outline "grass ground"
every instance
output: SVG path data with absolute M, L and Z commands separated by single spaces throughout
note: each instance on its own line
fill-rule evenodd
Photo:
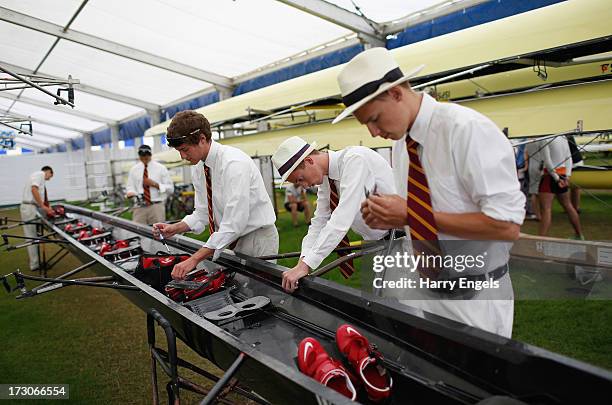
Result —
M 139 404 L 150 403 L 151 389 L 145 321 L 145 315 L 118 293 L 112 291 L 79 287 L 68 287 L 36 298 L 16 301 L 14 295 L 0 294 L 0 383 L 70 383 L 72 403 L 112 403 Z M 609 301 L 556 300 L 530 301 L 516 300 L 513 339 L 532 344 L 612 370 L 612 306 Z M 582 221 L 589 239 L 610 240 L 612 217 L 609 207 L 589 195 L 584 195 Z M 288 213 L 280 213 L 277 224 L 281 238 L 280 252 L 297 251 L 307 230 L 305 225 L 294 228 Z M 0 275 L 27 265 L 27 253 L 24 249 L 8 252 L 0 251 Z M 568 237 L 571 232 L 559 207 L 555 205 L 551 236 Z M 220 371 L 179 342 L 179 355 L 207 369 Z M 68 256 L 48 274 L 54 276 L 80 265 L 75 258 Z M 18 210 L 0 211 L 1 217 L 18 218 Z M 163 386 L 167 380 L 160 369 L 158 373 L 161 389 L 160 398 L 164 399 Z M 598 194 L 597 198 L 612 206 L 612 194 Z M 186 403 L 193 403 L 200 397 L 183 392 Z M 526 223 L 523 232 L 534 233 L 536 223 Z M 336 281 L 345 283 L 336 271 L 327 276 Z M 359 286 L 359 278 L 349 280 L 350 285 Z M 290 267 L 295 261 L 286 260 L 281 263 Z M 20 227 L 5 233 L 20 234 Z M 161 334 L 158 330 L 158 344 L 163 347 Z M 48 246 L 49 254 L 55 248 Z M 206 385 L 201 379 L 194 379 Z

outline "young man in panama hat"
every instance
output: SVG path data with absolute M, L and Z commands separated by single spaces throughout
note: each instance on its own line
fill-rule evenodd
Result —
M 360 212 L 360 207 L 366 196 L 366 191 L 390 194 L 395 193 L 391 168 L 385 159 L 375 151 L 361 146 L 352 146 L 338 151 L 318 152 L 315 143 L 309 144 L 299 137 L 291 137 L 282 143 L 272 157 L 272 161 L 284 181 L 288 181 L 306 188 L 318 185 L 317 206 L 307 234 L 302 242 L 301 256 L 297 265 L 283 274 L 283 288 L 292 293 L 298 286 L 298 280 L 320 265 L 323 260 L 337 247 L 350 245 L 346 233 L 352 229 L 366 240 L 379 240 L 387 235 L 388 231 L 372 229 L 365 224 Z M 353 264 L 350 260 L 339 266 L 342 275 L 346 278 L 350 277 L 354 271 Z
M 476 245 L 486 259 L 484 267 L 460 274 L 451 270 L 450 278 L 460 276 L 473 281 L 490 280 L 496 288 L 466 291 L 430 288 L 407 292 L 405 304 L 505 336 L 511 337 L 513 317 L 513 293 L 507 265 L 512 241 L 517 240 L 524 215 L 525 196 L 520 191 L 511 144 L 491 120 L 476 111 L 451 103 L 440 103 L 425 93 L 417 93 L 411 89 L 408 80 L 419 72 L 423 65 L 404 75 L 391 52 L 383 48 L 372 48 L 361 53 L 344 66 L 337 79 L 346 108 L 333 122 L 338 122 L 352 113 L 359 122 L 367 127 L 372 136 L 393 140 L 392 165 L 398 194 L 371 195 L 362 205 L 362 217 L 370 227 L 380 229 L 406 228 L 407 248 L 415 255 L 442 254 L 444 245 L 456 248 L 460 240 L 470 252 Z M 417 268 L 416 277 L 427 280 L 448 277 L 448 272 L 424 271 Z M 478 241 L 471 245 L 465 240 Z
M 209 122 L 203 115 L 194 111 L 188 110 L 177 113 L 172 120 L 167 132 L 168 145 L 180 152 L 182 158 L 192 163 L 192 180 L 195 192 L 195 211 L 176 224 L 157 223 L 154 227 L 154 236 L 159 237 L 160 231 L 166 237 L 185 232 L 201 233 L 208 224 L 211 235 L 202 248 L 188 259 L 176 265 L 172 272 L 173 279 L 181 279 L 201 261 L 216 254 L 226 248 L 252 256 L 273 255 L 278 253 L 279 239 L 275 224 L 276 216 L 261 174 L 252 159 L 239 149 L 213 141 Z

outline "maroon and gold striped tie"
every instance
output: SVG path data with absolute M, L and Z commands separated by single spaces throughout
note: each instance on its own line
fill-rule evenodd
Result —
M 441 251 L 438 236 L 438 230 L 433 213 L 430 191 L 426 175 L 419 158 L 417 148 L 419 144 L 407 135 L 406 138 L 407 150 L 409 158 L 407 198 L 408 223 L 410 230 L 410 234 L 415 255 L 440 255 Z M 422 266 L 416 270 L 423 276 L 429 278 L 437 278 L 440 269 Z
M 209 167 L 204 164 L 204 170 L 206 181 L 206 185 L 208 205 L 209 230 L 211 236 L 215 231 L 214 215 L 213 211 L 212 194 L 212 181 Z
M 328 179 L 330 188 L 330 209 L 332 213 L 339 204 L 339 196 L 337 190 L 333 180 Z M 339 266 L 342 276 L 347 279 L 352 276 L 355 271 L 352 258 L 343 263 Z M 350 243 L 349 239 L 347 235 L 345 235 L 337 247 L 349 247 Z M 348 252 L 338 253 L 339 256 L 343 256 L 351 253 L 347 251 Z
M 151 196 L 150 187 L 144 183 L 145 180 L 148 179 L 148 168 L 146 164 L 144 168 L 143 178 L 144 199 L 146 205 L 151 205 Z

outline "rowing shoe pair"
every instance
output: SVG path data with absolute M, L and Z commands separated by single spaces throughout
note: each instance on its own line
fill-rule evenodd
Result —
M 339 392 L 352 400 L 356 400 L 359 388 L 363 386 L 368 398 L 374 402 L 382 402 L 390 396 L 392 384 L 392 379 L 384 367 L 381 354 L 369 343 L 367 338 L 359 333 L 354 327 L 345 324 L 339 327 L 336 332 L 336 342 L 339 350 L 347 358 L 350 365 L 357 376 L 346 369 L 341 361 L 331 358 L 319 342 L 311 337 L 303 338 L 298 347 L 298 366 L 301 372 L 313 378 L 322 384 Z

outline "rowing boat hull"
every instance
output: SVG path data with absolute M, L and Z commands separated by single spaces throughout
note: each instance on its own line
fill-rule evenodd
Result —
M 269 308 L 244 319 L 231 320 L 222 325 L 210 322 L 171 300 L 71 238 L 48 221 L 48 226 L 70 242 L 70 250 L 84 261 L 99 260 L 95 270 L 105 275 L 112 274 L 123 283 L 137 286 L 143 291 L 122 291 L 126 297 L 145 312 L 156 309 L 169 321 L 179 337 L 190 347 L 225 370 L 242 351 L 248 357 L 236 376 L 243 385 L 249 387 L 273 403 L 349 403 L 347 399 L 298 372 L 295 358 L 299 341 L 306 336 L 315 336 L 334 357 L 340 357 L 334 342 L 333 332 L 343 323 L 349 323 L 359 328 L 387 359 L 385 365 L 394 378 L 392 404 L 421 403 L 427 401 L 438 404 L 474 403 L 494 395 L 508 395 L 532 403 L 541 398 L 556 398 L 554 403 L 601 402 L 612 387 L 612 374 L 592 366 L 433 315 L 419 316 L 409 308 L 390 302 L 381 302 L 362 292 L 322 279 L 304 279 L 298 292 L 288 295 L 278 286 L 284 268 L 255 258 L 223 253 L 216 264 L 210 263 L 206 266 L 220 266 L 236 272 L 234 282 L 238 294 L 245 297 L 267 296 L 272 304 Z M 115 235 L 122 238 L 138 235 L 150 245 L 150 252 L 161 248 L 161 244 L 150 239 L 151 228 L 77 207 L 66 206 L 66 210 L 95 225 L 113 226 Z M 193 252 L 201 246 L 201 242 L 178 236 L 167 241 L 172 248 L 184 252 Z M 582 387 L 579 392 L 572 387 Z

